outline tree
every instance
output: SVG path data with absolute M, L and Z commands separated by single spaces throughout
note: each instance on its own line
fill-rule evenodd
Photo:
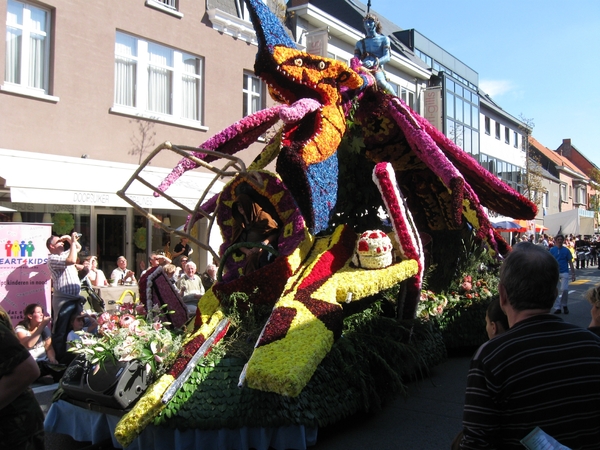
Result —
M 281 22 L 285 22 L 286 17 L 287 7 L 285 2 L 281 0 L 268 0 L 267 5 L 272 12 L 279 18 Z
M 598 215 L 600 211 L 600 194 L 598 193 L 600 190 L 600 171 L 596 168 L 592 168 L 587 175 L 591 181 L 591 187 L 595 190 L 595 194 L 590 196 L 589 200 L 588 209 L 595 212 L 596 220 L 598 220 Z
M 545 191 L 543 184 L 543 171 L 540 156 L 532 152 L 529 145 L 529 136 L 535 125 L 532 118 L 524 118 L 521 114 L 519 118 L 522 124 L 519 128 L 523 137 L 522 143 L 526 158 L 526 170 L 524 184 L 524 190 L 523 194 L 538 206 L 542 203 L 542 198 L 541 194 Z
M 134 133 L 130 140 L 133 145 L 128 154 L 131 155 L 139 155 L 138 164 L 141 164 L 145 154 L 148 153 L 155 148 L 155 143 L 154 139 L 156 135 L 156 131 L 154 131 L 155 122 L 137 119 L 133 119 L 128 122 L 137 124 L 137 133 Z
M 463 135 L 464 127 L 462 126 L 461 125 L 459 129 L 455 123 L 448 131 L 448 138 L 453 141 L 456 145 L 464 150 L 463 145 Z

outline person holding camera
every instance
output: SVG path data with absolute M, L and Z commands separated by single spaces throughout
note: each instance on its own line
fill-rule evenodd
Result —
M 52 301 L 52 314 L 53 320 L 52 337 L 56 358 L 60 362 L 66 354 L 66 338 L 70 328 L 70 316 L 81 311 L 86 299 L 80 295 L 81 283 L 76 266 L 78 252 L 82 249 L 78 241 L 81 234 L 74 232 L 70 235 L 59 236 L 52 236 L 45 242 L 50 253 L 47 262 L 51 274 L 53 290 Z M 68 242 L 69 249 L 64 248 Z
M 172 263 L 171 259 L 167 256 L 161 251 L 153 251 L 149 259 L 150 266 L 142 271 L 140 278 L 150 269 L 159 266 L 165 266 Z
M 88 262 L 89 266 L 89 272 L 87 275 L 87 277 L 90 282 L 92 286 L 108 286 L 108 281 L 105 276 L 104 272 L 98 267 L 98 258 L 95 256 L 89 256 L 84 262 Z

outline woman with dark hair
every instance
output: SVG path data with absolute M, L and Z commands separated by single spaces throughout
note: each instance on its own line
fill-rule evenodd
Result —
M 8 314 L 0 305 L 0 449 L 19 449 L 44 450 L 44 415 L 33 393 L 29 387 L 40 375 L 39 368 L 29 353 L 21 344 L 15 335 Z
M 24 319 L 14 328 L 20 343 L 27 349 L 38 365 L 41 375 L 39 376 L 51 375 L 55 382 L 59 380 L 64 372 L 64 368 L 59 366 L 52 344 L 51 333 L 48 325 L 51 319 L 49 315 L 44 313 L 40 304 L 28 304 L 24 310 Z M 55 367 L 50 366 L 55 364 Z
M 279 231 L 279 227 L 277 221 L 247 194 L 239 194 L 232 206 L 232 213 L 234 220 L 232 239 L 232 243 L 245 242 L 251 242 L 260 243 L 264 245 L 270 245 L 276 248 Z M 245 266 L 244 273 L 248 274 L 267 263 L 266 256 L 260 247 L 241 247 L 240 249 L 246 256 L 247 261 Z

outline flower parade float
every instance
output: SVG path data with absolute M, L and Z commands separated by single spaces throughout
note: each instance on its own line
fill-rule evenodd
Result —
M 171 200 L 167 190 L 184 172 L 201 167 L 230 178 L 220 194 L 207 200 L 203 194 L 195 210 L 188 210 L 187 231 L 204 218 L 219 227 L 224 242 L 217 251 L 209 249 L 219 262 L 217 282 L 200 298 L 195 316 L 187 323 L 181 347 L 170 356 L 173 362 L 110 429 L 121 446 L 129 448 L 174 448 L 177 442 L 195 443 L 195 448 L 305 448 L 315 441 L 318 429 L 357 413 L 376 411 L 392 393 L 403 394 L 408 380 L 421 376 L 445 357 L 445 346 L 431 322 L 420 319 L 440 311 L 435 294 L 421 293 L 428 262 L 422 236 L 446 234 L 440 242 L 456 239 L 457 233 L 467 233 L 497 259 L 511 249 L 490 224 L 485 208 L 508 216 L 533 219 L 537 207 L 492 175 L 398 98 L 378 90 L 372 76 L 354 59 L 351 65 L 299 51 L 276 17 L 261 0 L 246 0 L 259 43 L 254 72 L 266 82 L 277 105 L 241 119 L 194 149 L 165 143 L 146 160 L 131 180 L 137 179 L 158 150 L 175 151 L 183 157 L 159 187 L 150 186 L 156 195 Z M 246 257 L 233 237 L 233 207 L 238 194 L 248 194 L 277 220 L 280 234 L 275 248 L 258 247 L 273 254 L 272 261 L 252 273 L 244 273 Z M 233 172 L 213 167 L 221 157 L 231 159 L 275 126 L 279 127 L 260 154 L 246 169 L 241 160 Z M 157 296 L 173 297 L 166 289 L 162 294 L 147 287 L 152 276 L 159 285 L 162 278 L 151 271 L 139 280 L 142 303 L 151 308 Z M 177 233 L 127 196 L 129 183 L 117 195 L 166 231 Z M 211 247 L 190 235 L 190 240 L 206 249 Z M 438 265 L 452 265 L 454 260 L 438 261 Z M 277 172 L 265 170 L 274 161 Z

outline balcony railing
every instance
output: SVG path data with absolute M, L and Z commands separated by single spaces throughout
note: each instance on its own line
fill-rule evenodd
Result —
M 171 10 L 177 11 L 177 1 L 179 0 L 146 0 L 146 5 L 151 6 L 156 6 L 170 9 Z
M 173 9 L 177 9 L 177 0 L 154 0 L 158 2 L 158 3 L 162 3 L 164 5 Z

